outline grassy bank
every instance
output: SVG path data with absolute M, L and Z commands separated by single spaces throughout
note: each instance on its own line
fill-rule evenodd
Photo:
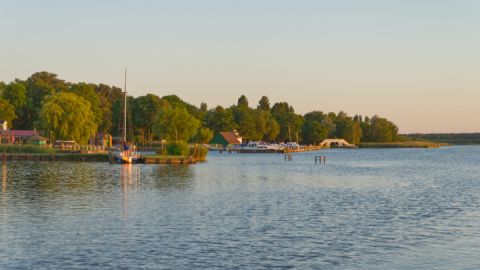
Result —
M 40 146 L 32 145 L 25 145 L 5 144 L 0 144 L 0 153 L 13 153 L 11 154 L 18 153 L 39 154 L 51 154 L 56 152 L 55 149 Z
M 412 140 L 425 140 L 429 141 L 447 143 L 455 145 L 476 145 L 480 144 L 480 133 L 449 133 L 441 134 L 408 134 L 404 136 Z
M 444 146 L 450 146 L 449 144 L 426 141 L 406 141 L 404 142 L 380 143 L 368 142 L 363 142 L 359 144 L 360 149 L 361 148 L 436 148 Z

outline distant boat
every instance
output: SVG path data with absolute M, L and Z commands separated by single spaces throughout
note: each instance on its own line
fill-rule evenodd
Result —
M 248 143 L 240 146 L 237 150 L 240 153 L 274 153 L 282 150 L 283 149 L 280 145 L 274 144 L 270 144 L 262 142 L 260 142 L 252 141 Z
M 130 164 L 139 162 L 141 158 L 140 154 L 136 151 L 136 147 L 133 143 L 129 145 L 127 141 L 127 96 L 126 83 L 127 73 L 125 69 L 124 99 L 124 105 L 122 141 L 121 145 L 118 145 L 109 151 L 109 155 L 111 163 L 126 164 Z

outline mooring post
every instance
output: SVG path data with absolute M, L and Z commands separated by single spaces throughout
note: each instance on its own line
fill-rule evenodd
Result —
M 315 163 L 326 163 L 326 156 L 315 156 Z

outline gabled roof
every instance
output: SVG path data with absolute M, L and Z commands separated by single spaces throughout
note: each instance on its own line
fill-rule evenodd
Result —
M 29 137 L 28 140 L 42 141 L 44 141 L 42 140 L 47 141 L 47 139 L 43 137 L 38 135 L 36 135 Z
M 37 131 L 33 130 L 11 130 L 4 132 L 4 134 L 13 135 L 13 136 L 22 137 L 30 137 L 38 135 Z
M 220 135 L 230 144 L 236 144 L 240 143 L 240 141 L 236 134 L 233 132 L 219 132 Z

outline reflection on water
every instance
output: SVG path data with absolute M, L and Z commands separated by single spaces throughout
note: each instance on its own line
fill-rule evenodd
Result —
M 2 191 L 4 194 L 7 190 L 7 167 L 6 162 L 3 162 L 2 165 Z
M 209 268 L 220 269 L 245 269 L 284 268 L 309 269 L 479 269 L 480 235 L 478 228 L 480 221 L 480 147 L 455 147 L 438 149 L 325 150 L 321 154 L 327 156 L 327 164 L 314 164 L 314 153 L 295 153 L 292 162 L 285 162 L 282 155 L 209 155 L 209 162 L 190 166 L 152 165 L 114 165 L 106 163 L 32 162 L 9 162 L 1 164 L 0 269 L 116 269 L 120 268 L 175 269 Z
M 123 193 L 123 218 L 128 220 L 128 203 L 129 197 L 128 199 L 129 190 L 135 190 L 139 188 L 140 184 L 140 166 L 135 164 L 123 164 L 119 166 L 120 176 L 121 182 L 120 186 L 121 186 Z
M 193 175 L 191 166 L 180 165 L 182 166 L 158 166 L 156 169 L 156 187 L 163 189 L 171 189 L 169 188 L 178 189 L 184 189 L 189 187 L 192 183 L 193 179 Z

